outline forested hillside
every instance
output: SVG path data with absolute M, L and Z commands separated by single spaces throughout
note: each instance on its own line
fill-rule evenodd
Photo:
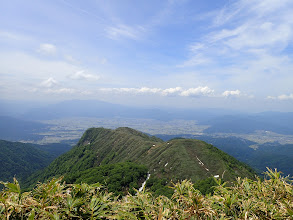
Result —
M 53 159 L 54 157 L 48 153 L 38 149 L 30 144 L 26 144 L 18 142 L 12 142 L 0 140 L 0 159 L 1 163 L 0 170 L 0 180 L 5 181 L 9 180 L 11 181 L 14 176 L 20 179 L 24 179 L 30 175 L 34 172 L 43 168 L 49 164 Z
M 71 149 L 71 146 L 66 144 L 54 144 L 40 145 L 23 143 L 17 142 L 13 142 L 2 140 L 0 140 L 0 159 L 1 163 L 0 170 L 0 180 L 4 181 L 11 180 L 16 177 L 20 180 L 24 180 L 33 173 L 37 171 L 42 169 L 47 166 L 57 157 Z

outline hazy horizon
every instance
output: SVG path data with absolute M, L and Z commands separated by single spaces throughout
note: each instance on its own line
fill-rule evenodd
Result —
M 196 109 L 210 108 L 229 109 L 254 112 L 271 111 L 279 111 L 288 112 L 293 111 L 293 93 L 292 89 L 293 75 L 292 45 L 293 27 L 292 16 L 293 2 L 288 0 L 276 1 L 272 0 L 204 1 L 178 1 L 174 0 L 162 1 L 96 1 L 92 0 L 85 2 L 61 0 L 44 1 L 40 2 L 15 0 L 2 2 L 0 17 L 0 99 L 27 102 L 57 103 L 64 100 L 78 99 L 83 100 L 98 100 L 131 106 L 165 108 L 169 107 Z

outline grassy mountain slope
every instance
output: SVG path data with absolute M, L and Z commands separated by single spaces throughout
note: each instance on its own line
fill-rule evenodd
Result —
M 263 175 L 267 168 L 273 169 L 277 168 L 277 169 L 282 171 L 284 175 L 291 175 L 292 177 L 293 171 L 292 165 L 293 157 L 293 144 L 287 144 L 283 145 L 277 142 L 269 142 L 262 144 L 238 137 L 222 137 L 203 135 L 197 136 L 189 134 L 182 134 L 178 135 L 155 135 L 160 138 L 167 141 L 172 138 L 177 137 L 185 137 L 195 139 L 199 139 L 206 142 L 211 144 L 221 150 L 236 158 L 238 160 L 243 162 L 247 164 L 256 170 L 259 175 Z M 254 145 L 258 146 L 255 150 L 249 146 Z
M 147 154 L 143 159 L 144 163 L 148 165 L 152 170 L 151 172 L 160 177 L 165 177 L 174 180 L 190 179 L 195 182 L 201 179 L 218 175 L 229 181 L 234 180 L 237 176 L 253 178 L 254 175 L 252 169 L 220 150 L 202 141 L 191 139 L 175 139 L 150 149 Z
M 54 161 L 42 172 L 32 177 L 30 183 L 37 180 L 43 181 L 53 176 L 65 175 L 65 178 L 71 176 L 75 173 L 85 171 L 94 167 L 121 162 L 130 161 L 145 165 L 149 168 L 151 175 L 161 178 L 163 177 L 174 181 L 187 178 L 195 181 L 216 175 L 224 175 L 224 180 L 234 180 L 237 176 L 253 178 L 254 174 L 252 170 L 229 155 L 202 141 L 187 139 L 175 139 L 168 142 L 164 142 L 160 139 L 150 136 L 129 128 L 118 128 L 114 130 L 99 128 L 91 128 L 86 131 L 77 145 L 68 152 L 59 157 Z

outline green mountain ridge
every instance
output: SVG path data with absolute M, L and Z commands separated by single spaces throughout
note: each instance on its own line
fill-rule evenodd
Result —
M 169 181 L 175 182 L 179 180 L 190 179 L 194 182 L 214 176 L 221 176 L 226 181 L 234 181 L 237 176 L 254 179 L 255 173 L 251 168 L 225 153 L 214 147 L 202 141 L 191 139 L 176 139 L 165 142 L 158 138 L 149 136 L 143 133 L 130 128 L 123 127 L 114 130 L 102 128 L 91 128 L 86 131 L 76 146 L 66 153 L 57 158 L 46 168 L 41 172 L 37 173 L 30 178 L 28 184 L 31 185 L 38 181 L 42 182 L 54 176 L 64 176 L 64 178 L 73 182 L 77 179 L 81 180 L 83 176 L 76 176 L 77 172 L 81 175 L 90 169 L 116 163 L 129 161 L 146 166 L 152 177 L 161 178 L 165 178 Z
M 293 144 L 281 144 L 277 141 L 273 142 L 267 142 L 261 144 L 250 140 L 239 137 L 232 136 L 224 137 L 219 136 L 197 135 L 188 134 L 168 135 L 163 135 L 159 134 L 154 136 L 162 139 L 166 141 L 176 137 L 181 137 L 185 138 L 198 139 L 209 143 L 232 156 L 238 160 L 245 163 L 253 168 L 261 177 L 266 170 L 267 172 L 267 168 L 280 170 L 285 176 L 289 175 L 292 176 L 293 172 L 292 166 L 293 156 Z M 256 146 L 256 148 L 251 148 L 252 145 Z

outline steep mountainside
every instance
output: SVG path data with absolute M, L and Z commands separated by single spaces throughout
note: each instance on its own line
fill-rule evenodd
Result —
M 53 156 L 48 153 L 38 149 L 30 144 L 26 144 L 18 142 L 12 142 L 0 140 L 0 159 L 1 163 L 0 170 L 0 180 L 5 181 L 11 181 L 14 176 L 21 180 L 22 179 L 27 177 L 34 172 L 43 168 L 49 164 L 54 158 Z
M 2 140 L 0 140 L 0 180 L 5 181 L 11 181 L 13 177 L 17 177 L 19 180 L 23 180 L 36 171 L 42 169 L 50 164 L 57 157 L 71 149 L 71 146 L 66 144 L 50 144 L 44 145 L 28 144 L 17 142 L 13 142 Z
M 145 165 L 149 168 L 150 175 L 174 181 L 181 179 L 190 179 L 194 181 L 218 175 L 223 176 L 224 180 L 234 180 L 237 176 L 254 178 L 254 174 L 253 170 L 229 155 L 202 141 L 190 139 L 176 139 L 165 142 L 155 137 L 150 137 L 147 135 L 129 128 L 118 128 L 114 130 L 99 128 L 91 128 L 86 131 L 77 145 L 68 152 L 62 155 L 51 163 L 45 170 L 31 178 L 31 184 L 35 181 L 43 181 L 53 176 L 65 175 L 65 179 L 75 175 L 75 174 L 89 169 L 93 167 L 120 162 L 130 161 Z
M 268 142 L 263 144 L 259 144 L 255 142 L 245 139 L 237 137 L 219 137 L 203 135 L 197 136 L 189 134 L 182 134 L 178 135 L 155 135 L 160 138 L 167 141 L 172 138 L 177 137 L 186 137 L 195 139 L 199 139 L 209 143 L 239 160 L 247 164 L 256 170 L 259 175 L 262 175 L 267 169 L 267 168 L 280 170 L 284 175 L 288 175 L 292 176 L 293 172 L 292 164 L 293 158 L 293 144 L 281 144 L 277 142 Z M 251 148 L 252 145 L 256 146 L 258 148 Z

